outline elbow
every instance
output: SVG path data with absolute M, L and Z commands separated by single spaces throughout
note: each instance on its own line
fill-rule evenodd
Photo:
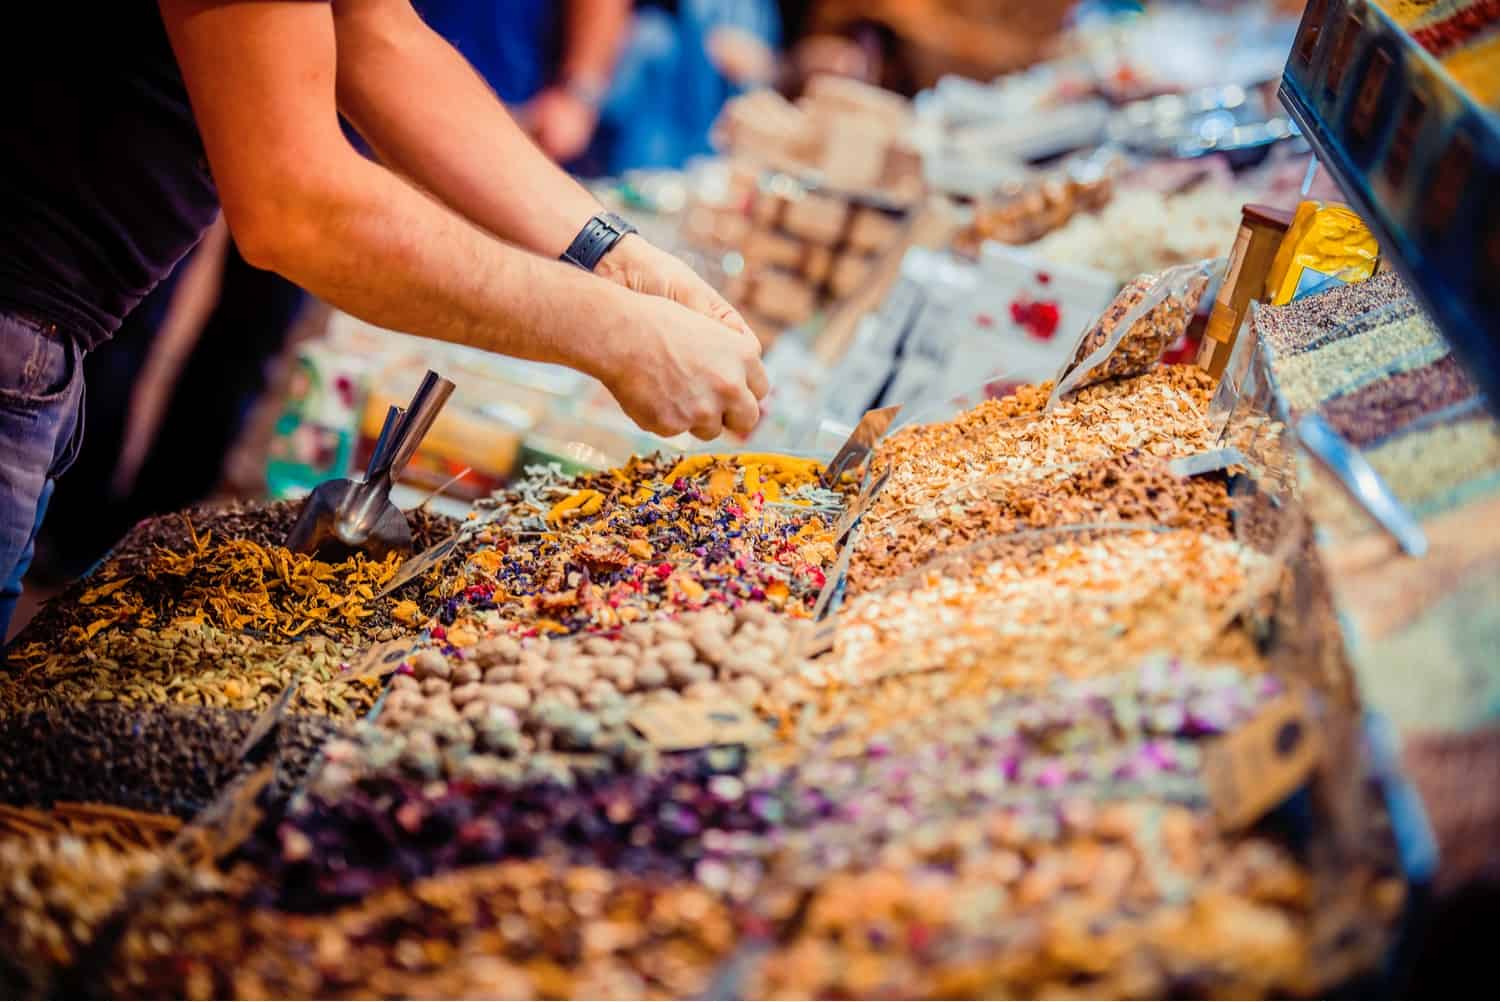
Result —
M 254 268 L 284 274 L 286 269 L 285 248 L 279 246 L 272 228 L 258 221 L 251 222 L 238 215 L 226 214 L 231 235 L 237 250 L 242 259 Z
M 316 221 L 322 214 L 313 207 L 318 198 L 300 185 L 283 179 L 271 179 L 246 191 L 220 192 L 225 218 L 239 254 L 251 267 L 278 273 L 294 281 L 303 273 L 317 249 L 321 228 Z

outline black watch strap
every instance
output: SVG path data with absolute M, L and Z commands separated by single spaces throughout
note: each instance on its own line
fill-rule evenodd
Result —
M 636 228 L 617 214 L 604 212 L 595 215 L 587 222 L 568 248 L 561 256 L 561 260 L 575 265 L 586 271 L 593 271 L 605 254 L 626 235 L 637 232 Z

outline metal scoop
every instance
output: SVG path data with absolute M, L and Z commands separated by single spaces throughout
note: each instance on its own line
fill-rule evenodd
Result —
M 409 525 L 404 514 L 389 499 L 390 491 L 455 388 L 452 382 L 429 370 L 405 410 L 393 405 L 388 412 L 362 482 L 340 479 L 320 484 L 308 498 L 286 541 L 287 548 L 337 562 L 359 552 L 380 560 L 391 552 L 410 553 L 413 547 Z

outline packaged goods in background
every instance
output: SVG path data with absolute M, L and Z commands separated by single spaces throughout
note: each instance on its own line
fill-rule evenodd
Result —
M 273 498 L 300 497 L 324 480 L 345 475 L 351 466 L 359 421 L 369 378 L 368 360 L 341 351 L 337 345 L 314 340 L 299 347 L 294 361 L 288 393 L 270 442 L 267 472 L 267 489 Z
M 1366 280 L 1374 273 L 1379 257 L 1379 246 L 1368 228 L 1356 213 L 1344 206 L 1304 201 L 1300 205 L 1276 253 L 1266 279 L 1266 298 L 1275 305 L 1283 305 L 1334 283 L 1353 284 Z
M 1029 249 L 1049 260 L 1088 267 L 1109 273 L 1123 284 L 1139 275 L 1227 254 L 1240 224 L 1240 207 L 1247 199 L 1245 192 L 1226 192 L 1217 186 L 1204 184 L 1178 195 L 1118 187 L 1110 203 L 1097 212 L 1076 215 L 1065 225 L 1029 245 Z
M 1159 362 L 1165 350 L 1184 336 L 1213 275 L 1220 271 L 1221 261 L 1180 266 L 1157 275 L 1142 275 L 1126 286 L 1094 325 L 1082 332 L 1072 355 L 1059 372 L 1051 399 L 1053 403 L 1080 388 L 1114 378 L 1140 374 Z

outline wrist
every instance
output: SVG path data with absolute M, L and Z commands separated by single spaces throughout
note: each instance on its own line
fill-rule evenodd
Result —
M 559 334 L 562 339 L 563 364 L 608 385 L 632 365 L 631 350 L 637 337 L 629 321 L 639 305 L 629 291 L 611 282 L 597 281 L 567 264 L 571 288 L 569 296 L 576 309 L 570 311 L 573 319 L 565 321 Z
M 553 85 L 556 89 L 583 105 L 596 114 L 603 102 L 607 92 L 607 83 L 603 78 L 593 74 L 577 72 L 567 72 Z
M 611 212 L 600 212 L 590 217 L 561 256 L 562 260 L 588 272 L 598 273 L 603 262 L 619 245 L 624 239 L 636 232 L 635 227 L 626 220 Z
M 638 233 L 632 233 L 624 236 L 601 258 L 594 270 L 595 274 L 627 289 L 633 288 L 631 278 L 643 253 L 648 251 L 652 246 Z

